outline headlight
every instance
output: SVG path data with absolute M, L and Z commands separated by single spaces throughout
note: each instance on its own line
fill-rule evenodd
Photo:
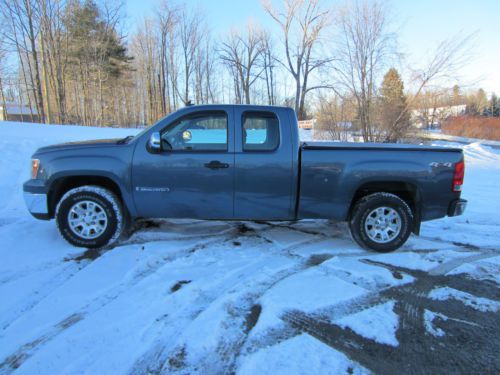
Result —
M 40 160 L 38 159 L 32 159 L 31 168 L 31 178 L 36 180 L 40 166 Z

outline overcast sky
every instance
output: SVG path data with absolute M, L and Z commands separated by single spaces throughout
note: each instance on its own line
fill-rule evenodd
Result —
M 474 46 L 474 57 L 467 66 L 462 70 L 460 80 L 463 85 L 471 85 L 484 88 L 488 93 L 495 92 L 500 93 L 500 0 L 394 0 L 387 3 L 391 13 L 392 24 L 399 35 L 399 45 L 409 61 L 417 65 L 438 42 L 460 33 L 464 35 L 475 33 Z M 237 28 L 246 24 L 249 19 L 253 19 L 265 27 L 275 31 L 273 21 L 265 14 L 260 0 L 186 0 L 187 6 L 200 8 L 207 16 L 207 21 L 216 38 L 233 27 Z M 128 17 L 128 27 L 131 33 L 144 16 L 154 17 L 155 10 L 161 0 L 127 0 L 126 9 Z M 323 5 L 330 6 L 343 2 L 324 0 Z M 273 4 L 279 4 L 279 0 L 274 0 Z

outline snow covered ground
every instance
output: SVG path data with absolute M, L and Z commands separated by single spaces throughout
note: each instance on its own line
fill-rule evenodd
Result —
M 69 246 L 58 234 L 55 223 L 33 220 L 23 205 L 21 184 L 28 178 L 30 156 L 39 146 L 66 141 L 126 136 L 136 130 L 0 123 L 0 350 L 0 373 L 43 374 L 177 373 L 182 374 L 247 374 L 436 373 L 499 373 L 499 357 L 500 207 L 497 190 L 500 185 L 500 151 L 477 143 L 462 145 L 466 159 L 466 176 L 463 196 L 470 201 L 464 216 L 423 223 L 421 237 L 412 236 L 403 248 L 392 254 L 377 254 L 362 250 L 351 241 L 345 225 L 323 221 L 305 221 L 297 223 L 208 222 L 187 220 L 141 221 L 130 239 L 111 249 L 91 252 Z

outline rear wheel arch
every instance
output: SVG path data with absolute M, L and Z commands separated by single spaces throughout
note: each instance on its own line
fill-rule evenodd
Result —
M 413 214 L 413 232 L 417 234 L 420 229 L 421 215 L 422 197 L 420 189 L 417 185 L 411 182 L 392 180 L 390 181 L 373 181 L 365 182 L 356 189 L 352 197 L 348 213 L 347 221 L 351 219 L 354 207 L 363 198 L 374 193 L 388 193 L 396 195 L 404 201 L 410 208 Z

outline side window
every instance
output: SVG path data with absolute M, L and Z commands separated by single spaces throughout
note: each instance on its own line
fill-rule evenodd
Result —
M 178 120 L 170 125 L 163 131 L 161 136 L 163 149 L 167 150 L 182 151 L 226 151 L 228 142 L 228 121 L 226 112 L 207 112 L 188 115 Z
M 245 112 L 242 117 L 243 151 L 272 151 L 277 149 L 280 141 L 279 124 L 278 118 L 274 113 L 268 112 Z

